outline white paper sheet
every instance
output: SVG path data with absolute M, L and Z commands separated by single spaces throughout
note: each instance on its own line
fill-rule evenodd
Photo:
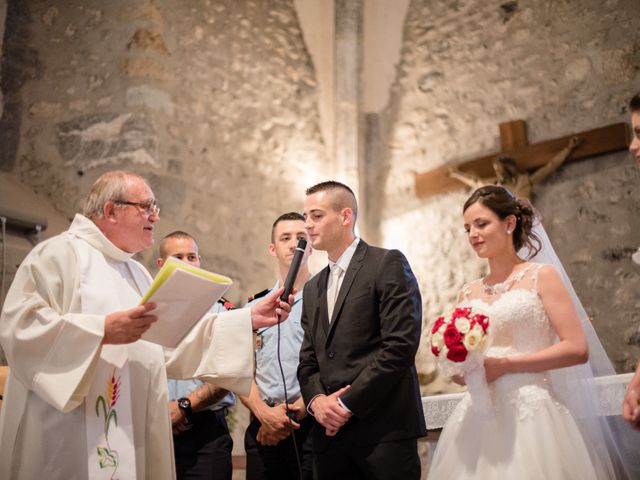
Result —
M 181 340 L 223 294 L 230 287 L 231 283 L 217 283 L 209 279 L 182 269 L 176 268 L 170 275 L 157 289 L 148 300 L 157 304 L 157 308 L 151 313 L 157 316 L 158 320 L 142 335 L 142 339 L 168 347 L 176 347 Z

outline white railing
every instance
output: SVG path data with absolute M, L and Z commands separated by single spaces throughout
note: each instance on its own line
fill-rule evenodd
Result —
M 598 393 L 600 410 L 602 415 L 620 415 L 623 398 L 626 387 L 631 380 L 633 373 L 624 374 L 595 378 Z M 455 393 L 453 394 L 444 394 L 422 397 L 422 401 L 428 430 L 437 430 L 442 428 L 462 397 L 464 393 Z

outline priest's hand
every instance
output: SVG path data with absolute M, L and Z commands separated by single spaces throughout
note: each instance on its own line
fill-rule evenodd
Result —
M 287 318 L 294 300 L 295 289 L 289 297 L 289 303 L 280 300 L 280 296 L 284 293 L 284 288 L 280 288 L 279 290 L 270 294 L 262 301 L 257 303 L 251 307 L 251 315 L 252 327 L 254 330 L 259 328 L 268 327 L 277 324 L 278 320 L 283 321 Z
M 105 321 L 105 329 L 102 344 L 125 344 L 137 341 L 157 319 L 157 317 L 148 313 L 156 308 L 156 303 L 150 302 L 143 305 L 125 311 L 115 312 L 106 316 Z

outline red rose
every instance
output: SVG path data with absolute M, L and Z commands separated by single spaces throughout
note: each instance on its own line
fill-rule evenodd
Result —
M 439 356 L 440 354 L 439 350 L 434 346 L 432 344 L 431 349 L 431 351 L 434 356 Z
M 443 316 L 439 317 L 438 317 L 432 329 L 431 333 L 434 334 L 435 334 L 438 329 L 443 325 L 445 321 Z
M 457 345 L 450 347 L 447 353 L 447 359 L 457 363 L 462 362 L 466 359 L 468 353 L 466 348 L 461 344 Z
M 471 309 L 469 308 L 456 308 L 453 313 L 452 316 L 452 320 L 454 320 L 457 318 L 462 318 L 460 317 L 468 318 L 470 313 L 471 313 Z
M 452 321 L 446 328 L 443 335 L 444 339 L 445 345 L 450 348 L 455 345 L 460 343 L 462 339 L 462 335 L 455 326 L 455 325 Z
M 478 323 L 483 329 L 486 334 L 486 332 L 489 326 L 489 320 L 487 316 L 480 314 L 476 314 L 472 319 L 472 323 Z

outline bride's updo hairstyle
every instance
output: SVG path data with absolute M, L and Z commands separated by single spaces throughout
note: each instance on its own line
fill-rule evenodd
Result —
M 478 202 L 496 214 L 500 219 L 504 220 L 510 215 L 514 215 L 516 219 L 516 223 L 512 238 L 516 253 L 525 246 L 528 250 L 528 259 L 534 256 L 541 250 L 541 242 L 537 235 L 532 231 L 534 221 L 536 214 L 531 204 L 528 200 L 516 198 L 509 190 L 502 186 L 492 185 L 488 185 L 479 188 L 472 193 L 465 203 L 463 209 L 463 213 L 472 205 Z

